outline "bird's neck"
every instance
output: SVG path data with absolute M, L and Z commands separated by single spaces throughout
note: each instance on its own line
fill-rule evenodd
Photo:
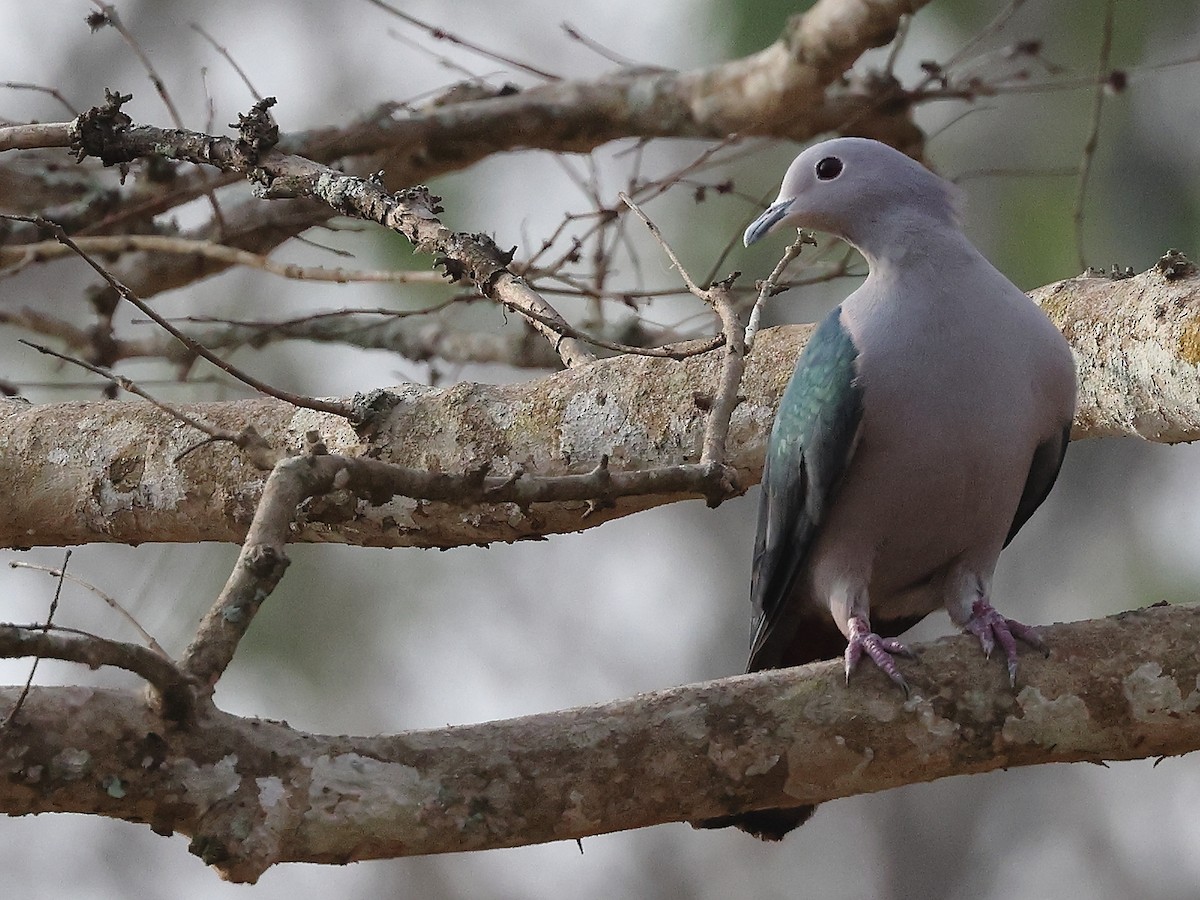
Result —
M 931 279 L 931 283 L 943 282 L 942 272 L 977 263 L 984 258 L 954 223 L 917 217 L 908 217 L 887 222 L 876 222 L 867 238 L 850 241 L 866 258 L 870 271 L 869 280 L 891 282 L 913 279 Z

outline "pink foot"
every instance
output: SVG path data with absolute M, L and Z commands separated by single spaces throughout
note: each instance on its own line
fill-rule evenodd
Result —
M 1017 639 L 1048 656 L 1048 651 L 1044 643 L 1032 628 L 1017 621 L 1005 618 L 984 599 L 979 597 L 972 605 L 972 616 L 962 629 L 973 634 L 978 638 L 985 654 L 988 658 L 998 642 L 1005 654 L 1010 682 L 1014 687 L 1017 668 Z
M 899 640 L 881 637 L 870 630 L 868 622 L 863 617 L 853 616 L 848 619 L 849 636 L 845 656 L 845 670 L 847 683 L 852 671 L 864 654 L 898 686 L 904 691 L 906 698 L 909 693 L 908 685 L 895 663 L 892 655 L 899 655 L 916 658 L 910 649 Z

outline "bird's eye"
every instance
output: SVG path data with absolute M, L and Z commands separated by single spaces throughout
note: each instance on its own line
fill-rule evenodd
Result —
M 815 172 L 818 180 L 824 181 L 828 181 L 838 177 L 843 170 L 843 164 L 841 160 L 836 157 L 824 157 L 815 165 Z

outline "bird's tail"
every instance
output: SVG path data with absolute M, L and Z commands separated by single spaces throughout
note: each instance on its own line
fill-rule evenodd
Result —
M 797 807 L 768 809 L 712 818 L 691 823 L 695 828 L 712 829 L 728 827 L 735 827 L 755 837 L 765 841 L 780 841 L 790 832 L 806 822 L 813 814 L 817 807 L 809 805 Z

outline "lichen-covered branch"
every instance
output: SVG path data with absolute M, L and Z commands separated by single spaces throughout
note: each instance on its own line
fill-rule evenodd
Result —
M 1119 760 L 1181 754 L 1200 749 L 1200 610 L 1193 607 L 1154 607 L 1103 619 L 1042 629 L 1051 656 L 1024 656 L 1017 690 L 1010 691 L 1002 664 L 983 658 L 971 637 L 947 638 L 921 648 L 920 660 L 904 664 L 913 695 L 908 701 L 874 670 L 863 670 L 846 686 L 838 661 L 678 687 L 597 706 L 489 723 L 372 737 L 305 734 L 279 722 L 237 718 L 208 707 L 188 729 L 165 726 L 136 694 L 80 688 L 34 688 L 16 724 L 0 738 L 0 811 L 13 815 L 52 811 L 86 813 L 147 823 L 159 833 L 179 831 L 192 837 L 190 850 L 233 881 L 254 881 L 271 865 L 288 860 L 326 863 L 540 843 L 771 806 L 812 803 L 950 776 L 1054 762 Z M 12 701 L 16 689 L 1 689 L 0 704 Z
M 332 454 L 376 457 L 411 469 L 458 475 L 487 469 L 491 476 L 586 474 L 607 454 L 613 474 L 699 461 L 706 418 L 695 397 L 717 383 L 721 350 L 681 360 L 622 355 L 519 384 L 465 384 L 436 389 L 412 384 L 358 398 L 369 425 L 358 430 L 340 419 L 268 400 L 185 405 L 180 409 L 235 434 L 253 425 L 279 453 L 300 453 L 308 430 L 317 430 Z M 96 402 L 35 406 L 0 399 L 0 546 L 66 545 L 97 541 L 144 542 L 243 541 L 266 476 L 227 445 L 209 445 L 176 462 L 176 457 L 199 442 L 197 432 L 146 404 Z M 1130 279 L 1075 278 L 1039 290 L 1035 295 L 1072 342 L 1080 368 L 1080 402 L 1074 438 L 1127 434 L 1165 443 L 1200 439 L 1200 277 L 1153 270 Z M 653 506 L 699 495 L 672 486 L 661 493 L 620 498 L 586 518 L 587 500 L 461 504 L 400 498 L 374 506 L 364 501 L 315 504 L 298 523 L 291 539 L 379 546 L 456 546 L 574 531 Z M 726 441 L 726 461 L 743 487 L 757 482 L 773 411 L 809 329 L 792 327 L 761 331 L 748 362 Z
M 1194 265 L 1172 250 L 1152 270 L 1132 278 L 1080 277 L 1039 288 L 1031 294 L 1064 333 L 1073 349 L 1079 372 L 1079 398 L 1074 437 L 1133 436 L 1166 444 L 1200 439 L 1200 278 Z
M 885 78 L 841 79 L 843 72 L 865 51 L 891 41 L 903 16 L 924 7 L 929 0 L 820 0 L 808 12 L 791 17 L 775 44 L 744 58 L 689 72 L 630 67 L 589 81 L 559 81 L 523 90 L 454 92 L 418 110 L 386 105 L 350 127 L 318 130 L 282 136 L 279 150 L 328 164 L 341 159 L 352 173 L 362 175 L 382 169 L 391 188 L 405 187 L 466 167 L 493 154 L 528 148 L 584 153 L 623 137 L 703 137 L 721 139 L 737 134 L 804 140 L 833 129 L 875 137 L 915 152 L 924 141 L 894 83 Z M 225 208 L 222 217 L 196 229 L 188 236 L 263 254 L 306 229 L 327 221 L 336 211 L 320 204 L 294 199 L 270 208 L 251 200 Z M 79 202 L 75 193 L 61 197 L 63 225 L 97 234 L 118 234 L 132 222 L 146 222 L 211 190 L 210 176 L 189 176 L 146 197 L 141 180 L 136 190 L 109 190 L 103 203 Z M 138 294 L 147 297 L 223 270 L 230 263 L 212 258 L 200 261 L 138 253 L 114 272 Z M 67 123 L 0 127 L 0 150 L 64 146 L 69 136 Z M 176 153 L 184 131 L 161 145 L 165 158 L 187 158 Z M 9 240 L 34 241 L 38 235 L 27 229 Z M 48 206 L 32 209 L 51 217 Z
M 443 267 L 450 280 L 470 280 L 481 294 L 528 318 L 530 325 L 548 338 L 567 366 L 578 366 L 596 358 L 580 340 L 565 336 L 566 324 L 555 310 L 509 268 L 513 252 L 504 253 L 488 235 L 451 232 L 436 218 L 443 209 L 425 187 L 414 187 L 395 194 L 386 191 L 378 178 L 358 178 L 299 156 L 291 156 L 273 150 L 279 133 L 266 112 L 275 100 L 260 101 L 242 121 L 239 138 L 219 138 L 196 132 L 134 125 L 120 108 L 130 97 L 109 92 L 107 104 L 90 110 L 72 123 L 73 149 L 78 159 L 94 156 L 107 165 L 120 165 L 137 159 L 162 157 L 248 174 L 260 198 L 319 200 L 334 212 L 375 222 L 408 237 L 418 252 L 437 255 L 435 264 Z

